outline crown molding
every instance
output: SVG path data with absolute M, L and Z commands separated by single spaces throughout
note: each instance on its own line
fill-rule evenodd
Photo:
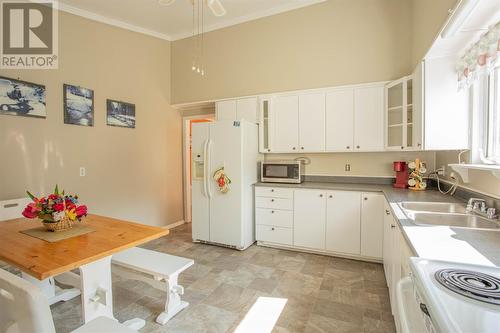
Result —
M 256 12 L 250 14 L 237 17 L 226 21 L 205 26 L 204 32 L 208 32 L 232 26 L 266 17 L 282 13 L 301 8 L 306 7 L 328 1 L 326 0 L 313 0 L 306 3 L 287 4 Z M 170 35 L 172 41 L 188 38 L 193 36 L 193 32 L 186 30 L 186 31 Z
M 86 10 L 82 9 L 60 2 L 59 3 L 59 10 L 95 21 L 124 29 L 147 35 L 168 41 L 173 41 L 190 37 L 193 35 L 193 31 L 187 30 L 171 35 L 148 29 L 119 20 L 108 17 Z M 238 17 L 218 23 L 206 26 L 203 32 L 208 32 L 266 17 L 305 7 L 313 5 L 327 1 L 328 0 L 313 0 L 306 3 L 301 3 L 287 4 L 256 12 Z
M 148 29 L 135 25 L 119 20 L 111 18 L 82 9 L 59 2 L 59 10 L 95 21 L 135 32 L 147 35 L 168 41 L 172 41 L 172 39 L 169 35 Z

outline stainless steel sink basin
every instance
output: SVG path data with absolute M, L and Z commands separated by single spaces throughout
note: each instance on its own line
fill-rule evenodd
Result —
M 408 212 L 407 215 L 410 219 L 414 220 L 414 223 L 418 225 L 439 225 L 457 227 L 473 228 L 486 229 L 500 229 L 500 224 L 481 217 L 476 215 L 456 214 L 437 214 L 421 212 Z
M 465 205 L 456 203 L 436 202 L 403 202 L 399 204 L 404 210 L 423 212 L 448 213 L 456 213 L 463 214 L 467 211 Z

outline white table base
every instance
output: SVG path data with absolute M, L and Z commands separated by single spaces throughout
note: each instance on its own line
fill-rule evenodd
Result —
M 42 291 L 48 298 L 50 306 L 58 302 L 63 301 L 68 301 L 80 295 L 81 293 L 79 287 L 75 287 L 66 289 L 63 289 L 55 285 L 55 279 L 52 277 L 43 280 L 39 280 L 23 272 L 22 275 L 23 279 L 24 279 L 39 287 Z M 60 280 L 56 278 L 58 281 Z

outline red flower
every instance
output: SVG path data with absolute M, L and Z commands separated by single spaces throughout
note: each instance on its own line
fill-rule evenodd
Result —
M 23 216 L 27 218 L 32 219 L 37 217 L 40 210 L 35 203 L 31 203 L 29 204 L 28 204 L 22 213 Z
M 64 210 L 64 204 L 62 203 L 58 203 L 53 205 L 53 209 L 58 212 L 60 212 Z
M 72 209 L 76 209 L 76 205 L 71 202 L 70 200 L 66 200 L 65 202 L 67 210 L 71 211 Z
M 52 194 L 48 196 L 48 199 L 51 200 L 55 200 L 59 198 L 59 196 L 55 194 Z
M 77 207 L 76 206 L 75 212 L 78 218 L 82 217 L 87 215 L 87 207 L 85 205 L 81 205 Z

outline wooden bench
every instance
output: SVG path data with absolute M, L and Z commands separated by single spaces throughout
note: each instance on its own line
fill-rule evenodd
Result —
M 167 296 L 165 310 L 156 318 L 156 322 L 162 325 L 166 324 L 169 320 L 190 304 L 180 299 L 184 292 L 184 288 L 178 284 L 178 278 L 179 274 L 194 264 L 194 260 L 136 247 L 113 255 L 112 259 L 112 263 L 119 267 L 126 268 L 126 270 L 119 270 L 122 276 L 146 282 L 156 288 L 165 288 L 164 282 L 166 282 Z M 139 274 L 130 273 L 130 270 L 138 272 Z

